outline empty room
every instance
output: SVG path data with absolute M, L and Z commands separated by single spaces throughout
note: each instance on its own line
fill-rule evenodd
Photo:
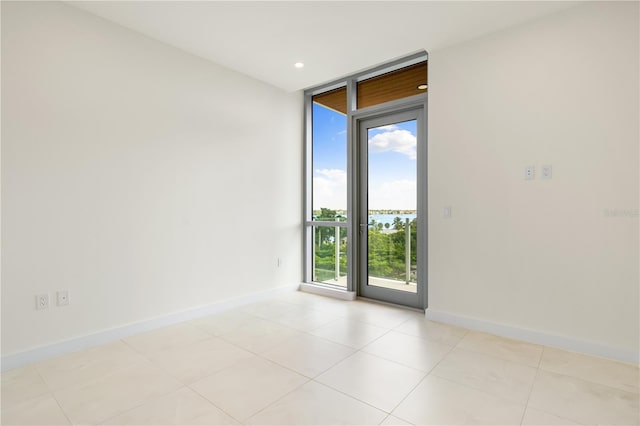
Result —
M 469 1 L 1 1 L 1 381 L 0 408 L 2 425 L 472 425 L 640 425 L 640 1 Z

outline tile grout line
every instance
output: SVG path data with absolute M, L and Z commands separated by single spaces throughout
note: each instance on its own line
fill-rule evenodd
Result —
M 100 425 L 118 416 L 138 408 L 152 401 L 168 395 L 181 389 L 189 386 L 180 379 L 170 372 L 166 371 L 163 367 L 157 364 L 146 355 L 138 350 L 122 339 L 121 338 L 122 343 L 143 358 L 150 364 L 159 369 L 165 374 L 173 379 L 181 385 L 179 387 L 163 393 L 145 398 L 138 404 L 106 418 L 96 423 Z
M 529 402 L 537 379 L 540 368 L 541 363 L 544 356 L 544 352 L 545 348 L 546 347 L 542 346 L 542 351 L 538 362 L 538 366 L 536 368 L 534 377 L 529 388 L 527 399 L 525 403 L 525 408 L 523 412 L 521 417 L 520 424 L 521 426 L 524 421 L 525 416 L 529 407 Z
M 437 376 L 432 376 L 432 377 L 449 382 L 449 383 L 457 385 L 483 394 L 502 401 L 508 403 L 524 407 L 526 406 L 522 403 L 518 403 L 508 399 L 480 389 L 466 385 L 460 383 L 445 377 Z
M 132 366 L 130 365 L 110 371 L 98 377 L 92 379 L 81 385 L 75 384 L 70 384 L 54 391 L 46 380 L 41 375 L 37 368 L 38 363 L 33 365 L 34 371 L 38 374 L 43 382 L 49 389 L 51 395 L 54 399 L 71 425 L 74 424 L 55 395 L 58 392 L 69 390 L 75 388 L 79 388 L 95 382 L 112 376 Z M 155 366 L 157 365 L 154 363 L 141 353 L 122 340 L 124 339 L 119 339 L 124 345 L 142 357 L 146 361 Z M 95 424 L 99 424 L 117 415 L 122 414 L 130 410 L 129 408 L 114 415 L 99 421 Z M 153 397 L 152 397 L 146 399 L 140 404 L 130 409 L 136 408 L 152 399 Z M 181 383 L 178 379 L 169 374 L 169 375 L 180 383 Z M 137 365 L 137 362 L 132 364 L 133 365 Z M 163 393 L 161 396 L 167 395 Z
M 366 401 L 362 400 L 355 396 L 347 393 L 328 384 L 320 382 L 314 379 L 310 380 L 319 385 L 324 386 L 345 396 L 373 408 L 386 414 L 390 415 L 391 413 Z
M 45 385 L 49 391 L 49 393 L 69 423 L 69 425 L 73 425 L 74 424 L 71 420 L 69 416 L 64 409 L 57 398 L 56 397 L 54 391 L 50 385 L 44 378 L 41 374 L 36 367 L 37 364 L 32 366 L 33 370 Z
M 544 368 L 541 368 L 542 362 L 544 356 L 544 352 L 547 347 L 543 344 L 543 350 L 539 360 L 538 367 L 536 370 L 536 374 L 532 383 L 529 395 L 523 416 L 520 423 L 522 426 L 526 412 L 529 407 L 529 402 L 533 389 L 536 380 L 540 371 L 547 372 Z M 545 410 L 539 409 L 540 408 L 530 407 L 537 410 L 562 419 L 575 423 L 580 424 L 578 421 L 565 418 L 554 413 L 551 413 Z M 568 376 L 557 373 L 554 373 L 562 376 L 571 378 L 575 378 L 577 377 Z M 587 381 L 589 383 L 593 383 L 588 381 Z M 579 378 L 577 379 L 584 380 Z
M 580 380 L 590 384 L 601 386 L 618 391 L 628 393 L 634 395 L 640 396 L 640 387 L 638 391 L 639 392 L 635 392 L 617 387 L 612 385 L 606 384 L 575 375 L 570 374 L 566 373 L 559 373 L 559 372 L 547 369 L 541 366 L 542 356 L 538 368 L 542 371 L 546 373 L 556 374 L 557 375 L 574 379 Z M 576 354 L 581 355 L 592 356 L 585 354 L 559 349 L 559 350 Z M 605 361 L 619 362 L 604 358 L 598 358 Z M 543 346 L 543 352 L 545 348 L 557 349 L 558 348 Z
M 326 387 L 344 395 L 350 398 L 388 414 L 382 422 L 387 418 L 392 415 L 393 410 L 407 398 L 419 384 L 423 382 L 433 369 L 453 350 L 454 346 L 448 345 L 450 348 L 440 361 L 427 372 L 390 360 L 385 359 L 363 351 L 364 348 L 385 336 L 407 322 L 412 318 L 408 318 L 392 328 L 387 328 L 385 332 L 360 348 L 349 347 L 355 351 L 350 355 L 337 362 L 305 383 L 313 382 Z M 395 364 L 424 374 L 424 375 L 415 386 L 411 388 L 398 404 L 389 412 L 379 407 L 373 405 L 341 390 L 333 387 L 328 384 L 317 381 L 316 379 L 327 371 L 344 361 L 360 353 L 371 356 L 386 361 L 391 362 Z M 329 342 L 343 346 L 350 347 L 339 343 L 335 342 L 313 334 L 304 330 L 304 333 L 320 338 Z M 386 328 L 381 326 L 361 321 L 356 319 L 355 321 L 363 324 L 380 328 Z M 422 340 L 428 341 L 427 339 L 423 339 L 418 336 L 413 336 L 405 333 L 401 333 L 409 336 L 418 338 Z M 341 319 L 345 319 L 347 317 L 340 317 L 342 318 L 337 318 L 331 322 L 337 321 Z M 462 340 L 462 336 L 456 344 L 456 345 Z M 259 353 L 255 355 L 262 357 Z M 262 411 L 270 406 L 269 406 L 259 411 Z M 250 416 L 254 417 L 257 413 Z M 401 420 L 405 421 L 407 420 L 401 419 Z
M 74 424 L 71 420 L 69 416 L 64 409 L 58 400 L 55 396 L 55 394 L 51 393 L 52 398 L 53 398 L 57 405 L 60 409 L 62 413 L 65 417 L 69 423 L 69 425 L 73 425 Z
M 411 389 L 391 411 L 390 415 L 414 392 L 417 388 L 421 384 L 426 380 L 437 367 L 453 350 L 456 347 L 452 345 L 445 355 L 435 364 L 415 386 Z M 404 421 L 410 422 L 400 417 L 393 415 Z
M 245 424 L 234 416 L 229 413 L 221 407 L 220 407 L 204 395 L 199 392 L 195 389 L 190 386 L 192 385 L 186 385 L 186 389 L 187 388 L 202 398 L 228 416 L 239 424 Z
M 240 423 L 244 425 L 248 421 L 262 412 L 266 410 L 292 393 L 298 390 L 302 387 L 311 382 L 313 380 L 306 376 L 302 376 L 308 379 L 307 381 L 292 389 L 265 406 L 249 416 L 245 421 L 241 422 Z
M 292 330 L 299 334 L 287 337 L 263 352 L 263 354 L 245 348 L 220 336 L 201 328 L 194 324 L 193 326 L 201 330 L 209 336 L 205 339 L 192 342 L 187 345 L 177 345 L 184 346 L 192 345 L 210 338 L 217 339 L 239 349 L 247 352 L 258 358 L 289 371 L 308 380 L 278 398 L 263 408 L 254 413 L 245 420 L 245 422 L 277 403 L 287 396 L 304 386 L 312 382 L 333 390 L 353 400 L 360 402 L 377 410 L 387 414 L 382 423 L 392 416 L 394 411 L 415 391 L 417 387 L 430 377 L 435 377 L 465 387 L 472 389 L 502 400 L 511 402 L 510 400 L 493 394 L 487 391 L 466 385 L 450 379 L 433 374 L 435 370 L 455 349 L 459 349 L 505 362 L 535 368 L 535 373 L 534 378 L 530 385 L 527 399 L 524 405 L 524 410 L 521 417 L 520 424 L 522 424 L 524 420 L 536 382 L 540 374 L 545 373 L 549 373 L 595 385 L 634 395 L 639 394 L 612 386 L 588 380 L 580 376 L 563 373 L 559 373 L 543 368 L 542 363 L 545 354 L 546 346 L 542 345 L 535 345 L 543 347 L 536 367 L 520 362 L 507 359 L 496 355 L 483 352 L 477 350 L 460 347 L 461 343 L 469 334 L 471 330 L 463 329 L 466 332 L 457 341 L 454 345 L 446 345 L 450 347 L 444 355 L 430 370 L 426 372 L 390 359 L 383 358 L 371 353 L 366 352 L 364 349 L 386 336 L 393 331 L 408 336 L 428 342 L 433 340 L 402 332 L 397 329 L 412 320 L 412 318 L 408 318 L 393 327 L 389 328 L 356 319 L 351 320 L 348 316 L 343 316 L 331 314 L 328 316 L 335 317 L 326 324 L 342 320 L 348 323 L 355 322 L 374 327 L 385 329 L 384 333 L 375 338 L 361 347 L 355 348 L 311 333 L 327 324 L 321 325 L 310 330 L 300 330 L 278 322 L 271 318 L 266 318 L 247 312 L 242 312 L 242 306 L 224 312 L 240 312 L 247 316 L 274 324 L 284 328 Z M 424 376 L 405 395 L 398 404 L 388 412 L 356 397 L 333 387 L 327 384 L 317 381 L 316 379 L 339 364 L 352 357 L 358 354 L 364 354 L 424 373 Z M 347 356 L 337 361 L 317 374 L 313 377 L 308 376 L 270 359 L 263 355 L 275 348 L 280 344 L 301 336 L 308 336 L 349 349 L 354 351 Z M 146 398 L 134 407 L 129 408 L 100 421 L 103 423 L 123 414 L 136 409 L 152 401 L 163 397 L 184 388 L 188 389 L 203 398 L 232 419 L 242 424 L 239 420 L 222 409 L 192 387 L 191 386 L 199 381 L 217 374 L 232 366 L 229 366 L 205 376 L 199 377 L 189 383 L 185 382 L 164 369 L 153 361 L 150 356 L 138 350 L 127 342 L 123 338 L 118 340 L 147 362 L 174 379 L 182 386 L 163 393 Z M 56 397 L 54 391 L 44 379 L 37 367 L 38 363 L 36 363 L 33 368 L 39 378 L 47 387 L 49 392 L 42 395 L 50 395 L 54 400 L 69 423 L 73 424 L 65 411 Z M 105 374 L 99 378 L 109 377 L 125 368 L 118 368 Z M 57 390 L 57 392 L 79 386 L 76 384 L 72 384 Z M 516 342 L 528 343 L 528 342 L 507 338 L 495 335 L 495 336 Z M 236 360 L 231 365 L 235 365 L 242 360 Z M 299 304 L 291 303 L 292 306 L 303 306 Z M 99 379 L 93 379 L 88 382 L 93 382 Z M 218 313 L 211 315 L 214 317 L 220 314 Z M 551 413 L 547 413 L 557 417 L 561 417 Z M 441 340 L 440 343 L 445 344 Z M 282 302 L 289 304 L 289 302 Z M 319 312 L 320 310 L 314 309 Z M 545 412 L 545 410 L 539 410 Z
M 633 395 L 640 398 L 640 392 L 637 393 L 626 390 L 621 389 L 617 387 L 605 384 L 599 382 L 595 382 L 584 378 L 571 375 L 564 373 L 560 373 L 542 368 L 540 368 L 541 371 L 547 374 L 559 376 L 570 379 L 576 380 L 587 383 L 587 384 L 592 385 L 603 387 L 617 392 L 621 392 L 627 394 Z
M 378 425 L 379 426 L 381 426 L 391 415 L 392 414 L 388 414 Z
M 115 414 L 110 416 L 95 423 L 97 425 L 103 425 L 108 421 L 121 415 L 125 414 L 142 406 L 150 402 L 160 398 L 164 397 L 181 389 L 185 387 L 180 381 L 181 386 L 175 389 L 165 392 L 161 393 L 161 394 L 146 398 L 138 404 L 130 408 L 128 408 Z

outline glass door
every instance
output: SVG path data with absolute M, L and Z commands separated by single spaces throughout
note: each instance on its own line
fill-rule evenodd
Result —
M 424 110 L 419 108 L 406 111 L 378 115 L 373 118 L 362 118 L 358 120 L 359 139 L 359 177 L 358 181 L 359 201 L 358 212 L 359 224 L 359 294 L 364 297 L 417 308 L 425 308 L 426 258 L 425 242 L 426 218 L 426 142 L 424 124 Z

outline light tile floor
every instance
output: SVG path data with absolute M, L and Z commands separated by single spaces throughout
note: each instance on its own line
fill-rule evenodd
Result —
M 639 425 L 639 368 L 635 366 L 426 321 L 421 313 L 362 301 L 347 302 L 296 292 L 278 298 L 123 339 L 119 341 L 2 373 L 2 425 L 31 425 L 96 424 L 113 425 L 323 424 L 401 425 L 422 424 L 589 425 L 602 424 Z

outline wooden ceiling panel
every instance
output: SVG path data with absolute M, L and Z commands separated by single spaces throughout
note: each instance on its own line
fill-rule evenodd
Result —
M 347 93 L 346 87 L 342 87 L 331 91 L 322 93 L 318 95 L 313 96 L 313 102 L 321 105 L 332 110 L 339 112 L 346 115 L 347 113 Z
M 385 74 L 361 81 L 357 83 L 357 108 L 360 109 L 408 97 L 426 92 L 428 90 L 421 90 L 417 88 L 420 85 L 427 84 L 428 73 L 427 61 L 410 66 Z M 347 114 L 347 94 L 346 87 L 343 87 L 313 96 L 313 102 L 343 114 Z
M 357 109 L 359 109 L 427 92 L 425 90 L 419 90 L 417 87 L 422 84 L 427 84 L 427 62 L 423 62 L 388 73 L 359 82 L 357 88 L 358 97 L 357 104 Z

